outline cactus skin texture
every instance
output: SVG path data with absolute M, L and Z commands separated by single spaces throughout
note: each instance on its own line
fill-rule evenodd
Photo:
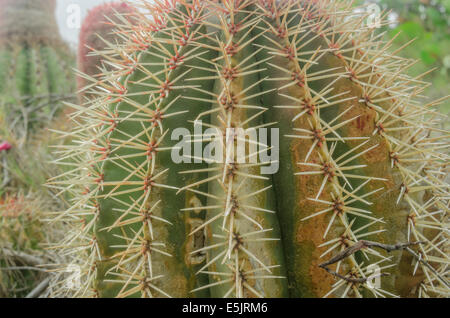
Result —
M 443 151 L 448 133 L 437 128 L 439 114 L 432 108 L 444 100 L 424 101 L 422 95 L 426 85 L 419 77 L 411 78 L 404 74 L 411 62 L 389 53 L 391 42 L 383 42 L 365 23 L 365 17 L 347 16 L 353 10 L 351 1 L 250 0 L 144 2 L 148 12 L 134 11 L 128 24 L 116 25 L 126 42 L 107 57 L 117 70 L 103 73 L 95 81 L 96 96 L 83 106 L 75 106 L 74 121 L 82 123 L 74 128 L 75 146 L 68 147 L 64 158 L 77 163 L 73 171 L 54 181 L 60 188 L 65 185 L 75 198 L 71 208 L 57 218 L 72 223 L 74 235 L 63 244 L 67 250 L 80 252 L 73 261 L 83 268 L 83 285 L 72 296 L 136 297 L 449 297 L 449 287 L 445 274 L 448 262 L 448 185 L 445 181 L 447 155 Z M 261 165 L 230 160 L 230 145 L 239 146 L 243 136 L 227 134 L 228 129 L 274 127 L 279 129 L 279 171 L 273 175 L 262 174 Z M 217 136 L 215 159 L 203 161 L 191 153 L 178 165 L 169 155 L 179 147 L 170 135 L 178 127 L 191 131 L 188 140 L 194 149 L 202 142 L 193 128 L 200 119 L 207 136 Z M 244 136 L 244 147 L 252 157 L 257 153 Z
M 61 97 L 72 93 L 74 89 L 74 77 L 71 70 L 73 63 L 73 56 L 69 49 L 60 37 L 58 28 L 54 14 L 56 4 L 54 0 L 25 1 L 21 0 L 1 0 L 0 5 L 0 103 L 6 107 L 11 117 L 21 116 L 24 112 L 28 112 L 26 121 L 32 122 L 36 121 L 40 110 L 48 114 L 54 111 L 52 105 Z M 51 106 L 41 107 L 47 104 Z
M 127 18 L 127 14 L 132 12 L 133 8 L 123 2 L 114 2 L 102 4 L 90 10 L 83 22 L 79 37 L 78 56 L 77 54 L 78 69 L 82 75 L 77 78 L 78 90 L 85 89 L 89 81 L 83 77 L 87 75 L 91 77 L 102 73 L 102 68 L 110 70 L 113 68 L 103 62 L 103 56 L 107 56 L 107 51 L 110 46 L 115 47 L 123 42 L 120 35 L 115 32 L 115 24 L 122 24 L 121 20 Z M 131 22 L 128 18 L 127 23 Z

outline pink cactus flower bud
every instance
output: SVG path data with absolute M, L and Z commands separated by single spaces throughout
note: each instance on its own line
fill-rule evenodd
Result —
M 13 147 L 12 146 L 9 142 L 5 141 L 1 143 L 0 144 L 0 152 L 9 150 Z

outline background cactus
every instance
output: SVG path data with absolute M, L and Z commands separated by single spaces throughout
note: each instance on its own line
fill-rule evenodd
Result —
M 102 74 L 102 69 L 111 70 L 112 66 L 108 64 L 108 60 L 104 61 L 103 58 L 109 55 L 115 49 L 109 49 L 120 45 L 123 41 L 120 34 L 115 33 L 115 24 L 123 24 L 123 19 L 129 23 L 129 19 L 127 19 L 127 14 L 132 12 L 132 8 L 124 2 L 113 2 L 100 5 L 90 10 L 83 22 L 79 37 L 78 52 L 77 58 L 78 60 L 78 69 L 81 74 L 77 79 L 78 90 L 89 88 L 88 84 L 95 79 L 95 75 Z M 88 75 L 90 78 L 83 77 Z
M 419 77 L 410 78 L 404 73 L 413 62 L 389 53 L 390 42 L 384 43 L 362 15 L 352 15 L 352 1 L 287 0 L 283 1 L 251 0 L 193 1 L 142 2 L 146 10 L 135 11 L 126 23 L 115 25 L 126 42 L 107 57 L 116 70 L 101 73 L 95 89 L 97 96 L 81 107 L 74 105 L 74 141 L 62 158 L 76 163 L 72 171 L 50 182 L 57 187 L 66 186 L 74 197 L 71 208 L 57 218 L 73 225 L 73 234 L 62 243 L 70 251 L 79 251 L 74 261 L 84 274 L 81 287 L 73 292 L 75 296 L 103 296 L 181 297 L 210 295 L 214 297 L 404 297 L 449 296 L 449 284 L 445 275 L 448 262 L 448 185 L 445 181 L 448 133 L 437 128 L 438 114 L 432 109 L 443 100 L 427 102 L 422 95 L 426 87 Z M 280 129 L 279 170 L 274 176 L 262 172 L 267 162 L 241 162 L 232 149 L 240 146 L 247 150 L 247 159 L 268 154 L 269 140 L 253 142 L 238 134 L 230 134 L 231 129 L 255 129 L 273 127 Z M 172 136 L 176 128 L 186 128 L 183 163 L 176 163 L 169 155 L 181 149 Z M 187 149 L 201 149 L 210 136 L 215 142 L 204 149 L 211 155 L 207 161 Z M 378 265 L 380 285 L 372 283 L 374 265 Z M 278 140 L 274 131 L 271 140 Z
M 56 6 L 56 0 L 40 0 L 36 1 L 20 0 L 1 0 L 0 19 L 1 28 L 0 35 L 0 40 L 3 42 L 15 37 L 22 42 L 25 38 L 30 41 L 45 42 L 59 42 L 60 40 L 58 29 L 56 25 L 56 19 L 54 14 Z
M 44 242 L 44 232 L 42 231 L 43 221 L 40 219 L 43 205 L 45 204 L 40 198 L 36 198 L 31 195 L 26 196 L 22 193 L 4 195 L 0 200 L 0 237 L 1 241 L 0 246 L 1 250 L 0 255 L 0 297 L 16 297 L 25 296 L 33 287 L 34 282 L 44 276 L 43 272 L 37 269 L 33 271 L 32 267 L 38 265 L 43 265 L 43 261 L 36 254 L 40 243 Z
M 0 102 L 13 126 L 19 126 L 25 134 L 33 124 L 38 123 L 42 124 L 45 119 L 52 116 L 58 108 L 58 102 L 72 93 L 74 88 L 74 77 L 71 69 L 73 65 L 73 55 L 60 37 L 54 14 L 56 4 L 55 0 L 40 0 L 36 1 L 18 0 L 1 0 L 0 8 L 0 76 L 2 80 L 0 84 Z
M 54 268 L 49 264 L 64 262 L 64 257 L 46 249 L 48 242 L 58 241 L 65 235 L 65 226 L 59 223 L 57 227 L 53 227 L 45 221 L 48 214 L 52 215 L 52 211 L 58 211 L 68 207 L 64 203 L 64 198 L 56 196 L 58 190 L 48 189 L 43 185 L 48 178 L 62 173 L 62 169 L 49 162 L 55 158 L 51 156 L 49 148 L 64 142 L 57 134 L 45 129 L 38 130 L 29 136 L 25 142 L 16 138 L 14 131 L 0 114 L 0 138 L 10 141 L 0 144 L 1 181 L 0 186 L 0 297 L 23 297 L 31 294 L 38 285 L 46 282 L 45 288 L 49 281 L 49 275 L 45 270 Z M 68 129 L 63 125 L 68 122 L 60 120 L 55 123 L 47 124 L 49 129 L 54 129 L 60 131 Z M 41 290 L 34 296 L 41 296 Z

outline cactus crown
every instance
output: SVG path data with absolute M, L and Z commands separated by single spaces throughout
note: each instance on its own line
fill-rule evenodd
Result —
M 435 128 L 439 115 L 433 108 L 442 101 L 423 101 L 422 94 L 426 86 L 419 77 L 411 78 L 403 73 L 413 63 L 389 53 L 392 42 L 383 42 L 365 22 L 365 17 L 351 15 L 353 1 L 275 0 L 174 1 L 151 3 L 143 0 L 142 10 L 133 12 L 138 25 L 117 24 L 127 42 L 105 57 L 117 69 L 100 75 L 96 82 L 96 94 L 86 107 L 76 106 L 75 122 L 80 123 L 72 133 L 78 142 L 68 148 L 65 157 L 76 162 L 73 171 L 50 182 L 59 187 L 65 184 L 74 196 L 73 206 L 58 218 L 73 223 L 74 233 L 63 244 L 73 251 L 72 245 L 86 248 L 73 258 L 83 269 L 85 285 L 74 294 L 85 296 L 192 296 L 203 292 L 222 297 L 349 296 L 411 296 L 448 295 L 448 284 L 443 276 L 448 262 L 447 247 L 448 187 L 444 179 L 448 156 L 442 153 L 447 133 Z M 280 129 L 279 172 L 272 176 L 261 174 L 262 163 L 239 162 L 228 146 L 242 143 L 250 158 L 267 152 L 268 141 L 258 141 L 256 149 L 244 138 L 226 133 L 230 129 L 257 129 L 272 126 Z M 193 154 L 187 155 L 183 165 L 175 164 L 169 154 L 178 148 L 170 138 L 174 128 L 189 127 L 200 119 L 208 136 L 219 136 L 215 148 L 221 154 L 205 162 Z M 392 276 L 382 277 L 382 284 L 374 287 L 368 279 L 374 264 Z M 188 135 L 189 144 L 198 145 L 199 134 Z M 394 251 L 391 258 L 383 250 Z
M 34 42 L 53 43 L 57 43 L 61 42 L 58 28 L 55 16 L 56 0 L 36 0 L 32 1 L 26 0 L 0 0 L 0 41 Z

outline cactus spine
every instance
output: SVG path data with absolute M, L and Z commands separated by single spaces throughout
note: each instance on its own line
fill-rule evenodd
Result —
M 192 296 L 205 292 L 215 297 L 335 297 L 448 296 L 449 287 L 444 274 L 448 261 L 447 241 L 448 187 L 442 177 L 448 157 L 439 151 L 446 147 L 447 132 L 435 128 L 436 114 L 432 108 L 444 99 L 423 104 L 420 99 L 425 86 L 420 79 L 407 77 L 404 72 L 411 63 L 388 53 L 391 42 L 383 43 L 364 23 L 364 17 L 349 16 L 351 1 L 250 0 L 194 1 L 168 1 L 154 5 L 144 2 L 153 18 L 148 20 L 142 12 L 133 13 L 138 24 L 118 25 L 127 43 L 109 57 L 120 70 L 103 74 L 97 84 L 97 96 L 84 108 L 75 105 L 84 124 L 74 130 L 80 142 L 68 149 L 67 157 L 80 162 L 70 175 L 76 179 L 54 181 L 59 184 L 78 184 L 84 188 L 61 218 L 84 220 L 84 226 L 75 225 L 74 238 L 68 238 L 67 244 L 84 239 L 87 252 L 81 259 L 85 267 L 85 286 L 76 295 L 119 296 Z M 263 163 L 241 162 L 232 149 L 243 147 L 251 158 L 268 151 L 268 141 L 251 142 L 233 130 L 270 127 L 280 128 L 280 151 L 279 170 L 274 176 L 262 174 Z M 169 153 L 179 149 L 169 138 L 175 128 L 189 128 L 200 121 L 206 129 L 202 139 L 196 131 L 187 138 L 194 148 L 208 136 L 217 137 L 214 149 L 206 147 L 214 159 L 204 161 L 189 152 L 182 164 L 175 164 Z M 380 269 L 381 285 L 373 286 L 368 278 L 376 264 Z M 388 257 L 384 251 L 393 251 L 393 257 Z

